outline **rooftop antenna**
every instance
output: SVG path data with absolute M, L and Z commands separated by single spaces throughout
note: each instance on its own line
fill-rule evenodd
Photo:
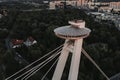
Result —
M 55 34 L 59 37 L 65 39 L 64 47 L 63 48 L 61 52 L 61 54 L 59 58 L 59 60 L 56 67 L 55 71 L 53 75 L 52 80 L 61 80 L 62 75 L 63 73 L 63 69 L 64 71 L 65 65 L 70 51 L 71 53 L 72 51 L 72 58 L 71 62 L 69 75 L 68 80 L 77 80 L 78 75 L 79 67 L 80 62 L 81 54 L 83 39 L 84 38 L 88 36 L 90 34 L 91 30 L 87 28 L 85 28 L 85 21 L 81 20 L 75 20 L 67 22 L 71 25 L 67 26 L 65 26 L 57 28 L 54 30 Z

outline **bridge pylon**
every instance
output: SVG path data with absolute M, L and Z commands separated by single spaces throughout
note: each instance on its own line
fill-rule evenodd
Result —
M 80 63 L 81 53 L 83 41 L 83 38 L 87 37 L 90 34 L 91 30 L 87 28 L 85 28 L 85 21 L 81 20 L 75 20 L 67 22 L 71 25 L 67 26 L 63 26 L 55 29 L 54 31 L 57 36 L 61 38 L 65 39 L 64 47 L 63 48 L 61 52 L 61 54 L 58 61 L 55 71 L 53 75 L 52 80 L 61 80 L 61 79 L 63 72 L 64 69 L 66 65 L 65 65 L 69 54 L 71 51 L 72 55 L 72 58 L 70 68 L 68 80 L 77 80 L 78 76 L 79 67 Z

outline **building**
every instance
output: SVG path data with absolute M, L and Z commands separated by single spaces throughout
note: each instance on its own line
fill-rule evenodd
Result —
M 87 4 L 88 0 L 78 0 L 77 2 L 77 6 L 85 6 Z
M 85 6 L 87 4 L 88 0 L 53 0 L 49 2 L 49 8 L 52 9 L 56 9 L 56 7 L 63 8 L 66 6 L 71 6 L 76 7 Z
M 20 46 L 24 44 L 28 47 L 29 46 L 31 46 L 37 43 L 37 41 L 31 37 L 28 37 L 26 41 L 17 39 L 12 39 L 11 42 L 11 47 L 13 48 L 22 47 Z
M 24 41 L 22 40 L 17 39 L 13 39 L 11 42 L 12 48 L 16 48 L 21 46 L 22 45 Z
M 99 9 L 99 11 L 107 12 L 111 12 L 112 9 L 108 6 L 101 6 Z
M 26 41 L 23 43 L 27 46 L 30 46 L 36 44 L 38 42 L 36 40 L 31 37 L 28 37 Z
M 110 2 L 110 8 L 116 11 L 120 11 L 120 2 Z
M 64 8 L 66 6 L 77 6 L 77 0 L 52 0 L 54 1 L 50 1 L 49 4 L 49 9 Z

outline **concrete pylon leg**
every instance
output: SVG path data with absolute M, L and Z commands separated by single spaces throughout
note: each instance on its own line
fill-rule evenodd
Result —
M 68 80 L 77 80 L 78 76 L 79 67 L 81 55 L 81 52 L 83 39 L 77 39 L 79 40 L 75 40 L 73 53 L 72 58 L 70 69 Z
M 68 48 L 68 44 L 69 43 L 65 43 L 63 49 L 59 58 L 59 60 L 54 73 L 53 76 L 52 80 L 61 80 L 62 74 L 67 60 L 69 54 L 69 50 L 66 48 Z M 67 42 L 67 40 L 65 41 Z

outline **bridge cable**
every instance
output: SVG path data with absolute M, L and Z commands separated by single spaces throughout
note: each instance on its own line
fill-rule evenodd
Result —
M 24 70 L 28 68 L 37 62 L 49 55 L 55 51 L 63 46 L 63 44 L 61 45 L 48 53 L 42 57 L 33 62 L 20 70 L 15 73 L 9 77 L 4 80 L 8 80 L 18 74 Z
M 47 75 L 51 70 L 53 67 L 57 62 L 59 58 L 57 59 L 56 60 L 48 70 L 41 79 L 42 80 L 44 80 Z
M 38 65 L 38 68 L 40 66 L 50 59 L 57 53 L 60 49 L 56 52 L 55 53 L 55 54 L 53 54 L 48 58 L 41 63 L 40 63 L 34 67 L 31 69 L 20 75 L 16 78 L 14 79 L 16 80 L 20 78 L 25 75 L 31 71 L 34 71 L 35 68 L 36 70 Z
M 36 70 L 39 68 L 43 67 L 41 65 L 44 65 L 44 63 L 47 63 L 47 61 L 49 62 L 49 59 L 53 58 L 55 56 L 59 54 L 60 54 L 62 48 L 58 50 L 56 53 L 49 57 L 49 58 L 46 59 L 46 60 L 34 67 L 28 71 L 21 75 L 17 79 L 21 77 L 24 76 L 21 80 L 23 80 L 26 77 L 33 73 Z M 25 75 L 26 73 L 27 75 Z M 51 60 L 50 60 L 51 61 Z M 41 67 L 40 67 L 41 66 Z M 28 73 L 28 74 L 27 74 Z M 25 76 L 24 75 L 25 75 Z
M 107 80 L 111 80 L 110 79 L 103 71 L 96 63 L 89 55 L 82 47 L 82 53 L 91 61 L 94 65 L 102 74 Z
M 51 61 L 62 52 L 59 52 L 59 53 L 55 55 L 52 59 L 47 62 L 39 68 L 29 76 L 24 79 L 27 80 L 28 79 L 41 69 L 43 67 Z

